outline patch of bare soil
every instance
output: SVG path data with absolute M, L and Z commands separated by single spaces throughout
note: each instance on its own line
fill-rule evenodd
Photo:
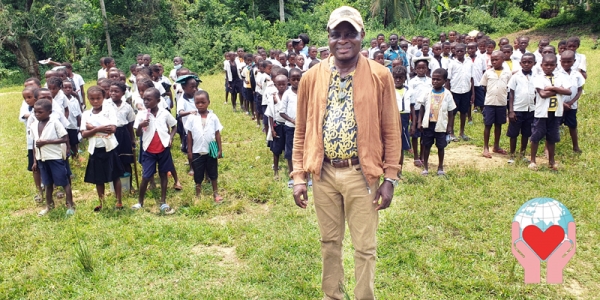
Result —
M 474 168 L 482 171 L 496 168 L 510 166 L 507 162 L 510 156 L 494 153 L 492 153 L 492 158 L 486 158 L 482 156 L 483 148 L 472 145 L 451 145 L 445 149 L 444 162 L 445 169 L 470 168 Z M 414 166 L 414 161 L 412 158 L 412 154 L 405 154 L 405 159 L 403 168 L 403 172 L 420 173 L 422 169 Z M 437 169 L 438 161 L 437 151 L 435 147 L 433 147 L 429 159 L 429 168 L 430 172 Z M 536 158 L 538 165 L 547 165 L 548 161 L 543 156 Z M 538 151 L 541 153 L 541 149 Z
M 211 255 L 220 257 L 222 259 L 216 263 L 220 266 L 234 266 L 239 264 L 240 262 L 235 253 L 236 247 L 227 247 L 216 245 L 208 246 L 200 244 L 195 246 L 191 248 L 192 253 L 196 255 Z

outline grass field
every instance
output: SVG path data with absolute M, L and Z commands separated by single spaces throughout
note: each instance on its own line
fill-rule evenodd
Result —
M 295 206 L 285 178 L 275 183 L 271 171 L 272 156 L 265 144 L 263 135 L 244 113 L 232 113 L 230 106 L 225 107 L 221 75 L 204 77 L 201 87 L 211 93 L 211 106 L 225 127 L 222 133 L 225 158 L 220 161 L 219 191 L 227 202 L 214 206 L 209 186 L 205 184 L 202 198 L 195 199 L 193 179 L 187 174 L 184 155 L 174 149 L 174 157 L 184 189 L 181 193 L 169 189 L 168 202 L 178 210 L 174 216 L 160 216 L 153 199 L 158 199 L 159 192 L 150 192 L 145 211 L 112 211 L 113 196 L 107 197 L 108 207 L 98 214 L 91 211 L 98 201 L 93 185 L 83 183 L 85 164 L 71 166 L 76 176 L 73 186 L 77 212 L 73 218 L 65 218 L 65 206 L 57 199 L 57 209 L 42 219 L 35 216 L 40 208 L 33 200 L 35 190 L 27 165 L 23 125 L 17 119 L 22 87 L 13 87 L 0 90 L 2 105 L 0 112 L 0 201 L 0 299 L 317 299 L 321 297 L 319 233 L 313 205 L 304 211 Z M 424 299 L 571 298 L 592 299 L 600 294 L 600 236 L 598 182 L 600 175 L 600 124 L 599 53 L 591 49 L 592 39 L 584 39 L 580 52 L 588 55 L 589 77 L 579 111 L 581 155 L 572 154 L 569 135 L 563 135 L 563 141 L 557 145 L 557 159 L 563 167 L 556 174 L 544 167 L 538 172 L 529 171 L 525 164 L 507 165 L 505 157 L 496 156 L 489 161 L 480 158 L 483 131 L 481 115 L 475 115 L 475 125 L 466 128 L 473 141 L 451 144 L 446 162 L 447 178 L 423 177 L 413 168 L 407 167 L 390 208 L 380 213 L 376 292 L 379 299 Z M 528 199 L 545 196 L 557 199 L 569 208 L 577 224 L 577 253 L 565 269 L 563 285 L 524 285 L 522 269 L 510 252 L 510 226 L 514 213 Z M 354 285 L 352 250 L 348 235 L 344 246 L 347 284 L 350 295 Z M 123 199 L 126 206 L 134 204 L 137 197 L 129 195 Z M 508 147 L 508 138 L 502 137 L 502 147 Z

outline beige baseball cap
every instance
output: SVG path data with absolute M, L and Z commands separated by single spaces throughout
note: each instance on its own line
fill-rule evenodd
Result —
M 331 13 L 327 26 L 328 30 L 334 28 L 342 22 L 346 21 L 350 23 L 358 32 L 364 31 L 364 26 L 362 18 L 359 11 L 352 7 L 347 6 L 343 6 L 336 9 Z

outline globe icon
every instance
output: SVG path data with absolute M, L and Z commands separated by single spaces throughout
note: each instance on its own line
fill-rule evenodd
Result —
M 518 222 L 520 226 L 520 240 L 523 236 L 523 231 L 527 226 L 534 225 L 544 232 L 551 226 L 556 225 L 560 226 L 564 231 L 565 235 L 564 239 L 567 239 L 568 225 L 569 222 L 574 222 L 573 217 L 567 207 L 557 200 L 550 198 L 534 198 L 523 204 L 518 210 L 513 219 L 513 222 Z

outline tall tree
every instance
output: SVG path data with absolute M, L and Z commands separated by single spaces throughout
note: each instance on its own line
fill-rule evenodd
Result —
M 284 2 L 283 0 L 279 0 L 279 10 L 280 22 L 285 22 L 284 4 Z
M 30 32 L 26 27 L 29 21 L 28 17 L 34 0 L 18 1 L 20 0 L 0 0 L 0 25 L 0 46 L 5 47 L 15 55 L 18 66 L 27 74 L 31 76 L 39 77 L 39 68 L 37 60 L 29 39 Z
M 112 49 L 110 40 L 110 36 L 108 28 L 108 24 L 104 0 L 99 0 L 100 7 L 101 9 L 103 22 L 106 38 L 108 54 L 108 56 L 112 56 Z

